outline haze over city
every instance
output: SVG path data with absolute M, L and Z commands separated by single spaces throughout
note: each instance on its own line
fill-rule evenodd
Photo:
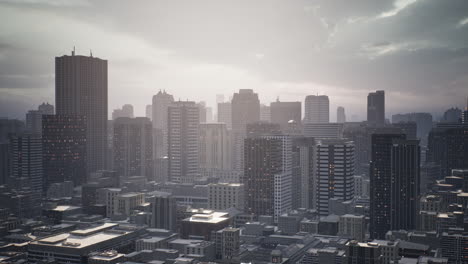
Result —
M 468 84 L 467 74 L 468 62 L 468 3 L 463 0 L 442 1 L 432 0 L 418 0 L 376 1 L 372 0 L 342 1 L 316 0 L 304 1 L 143 1 L 136 4 L 131 1 L 48 0 L 41 1 L 19 0 L 2 0 L 0 4 L 0 16 L 4 22 L 0 24 L 0 112 L 2 116 L 21 117 L 31 103 L 54 102 L 54 57 L 70 53 L 75 45 L 77 54 L 89 55 L 91 49 L 94 55 L 109 61 L 109 111 L 127 103 L 134 104 L 137 115 L 143 115 L 145 106 L 156 91 L 163 89 L 172 93 L 176 98 L 207 102 L 210 107 L 215 107 L 214 93 L 229 95 L 239 89 L 253 89 L 259 93 L 261 102 L 267 104 L 278 97 L 284 101 L 302 101 L 307 94 L 324 94 L 330 96 L 331 108 L 342 105 L 359 120 L 365 120 L 365 96 L 369 91 L 381 89 L 387 92 L 389 114 L 419 111 L 434 113 L 435 117 L 450 106 L 463 108 Z
M 468 0 L 262 0 L 132 1 L 114 0 L 0 0 L 0 264 L 21 264 L 468 264 Z

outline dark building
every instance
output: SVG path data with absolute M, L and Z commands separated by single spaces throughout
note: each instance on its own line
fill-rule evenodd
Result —
M 131 118 L 125 117 L 121 117 L 114 120 L 114 129 L 113 143 L 114 159 L 114 168 L 117 172 L 119 176 L 127 177 L 132 176 L 145 176 L 149 180 L 153 180 L 153 157 L 152 126 L 151 122 L 148 118 L 144 117 Z
M 88 172 L 93 172 L 101 169 L 105 169 L 106 164 L 107 144 L 107 139 L 106 135 L 107 131 L 108 105 L 108 84 L 107 61 L 91 56 L 79 56 L 73 51 L 71 56 L 66 55 L 55 58 L 55 92 L 56 114 L 61 115 L 81 115 L 85 117 L 87 123 L 86 132 L 87 168 Z
M 291 192 L 292 176 L 292 166 L 291 157 L 292 151 L 291 140 L 288 136 L 274 135 L 261 135 L 263 136 L 249 137 L 245 139 L 244 158 L 245 162 L 243 180 L 245 191 L 245 212 L 256 215 L 265 215 L 274 216 L 275 222 L 281 214 L 286 213 L 292 208 Z
M 314 173 L 316 165 L 316 142 L 314 138 L 306 137 L 292 137 L 292 152 L 293 174 L 292 184 L 293 188 L 292 196 L 293 202 L 293 209 L 302 208 L 314 209 L 316 207 L 317 193 L 317 183 L 316 174 Z
M 461 122 L 462 116 L 462 110 L 458 108 L 451 108 L 445 111 L 441 121 L 447 123 L 457 123 Z
M 10 172 L 10 177 L 11 187 L 21 191 L 28 190 L 32 192 L 32 196 L 33 208 L 40 210 L 43 187 L 43 173 L 42 150 L 42 143 L 40 135 L 34 134 L 23 134 L 19 135 L 10 135 L 10 145 L 9 147 L 11 163 Z
M 6 183 L 7 179 L 9 176 L 10 165 L 9 148 L 9 144 L 7 143 L 0 143 L 0 185 L 2 185 Z
M 391 230 L 412 230 L 416 228 L 417 216 L 417 205 L 419 201 L 420 187 L 420 149 L 418 140 L 404 140 L 394 139 L 392 143 L 391 155 L 391 168 L 392 172 L 391 191 Z
M 38 110 L 30 110 L 26 115 L 26 130 L 30 133 L 42 134 L 42 116 L 45 115 L 53 115 L 54 113 L 54 106 L 47 103 L 48 104 L 44 103 L 38 107 Z
M 151 205 L 152 218 L 151 219 L 151 227 L 156 228 L 171 230 L 175 232 L 176 230 L 177 207 L 175 198 L 169 193 L 163 192 L 154 192 L 150 194 L 153 196 L 149 198 Z
M 383 131 L 379 131 L 378 133 L 372 135 L 371 144 L 370 181 L 370 234 L 371 238 L 380 239 L 384 239 L 387 231 L 391 229 L 391 191 L 390 189 L 392 185 L 392 164 L 391 160 L 392 154 L 392 148 L 394 139 L 405 139 L 405 135 L 401 133 Z
M 86 120 L 84 116 L 78 115 L 44 115 L 42 123 L 43 127 L 42 137 L 43 157 L 43 161 L 45 180 L 45 192 L 52 183 L 61 183 L 65 181 L 72 181 L 75 186 L 83 184 L 86 180 L 87 171 L 86 150 Z
M 9 141 L 9 136 L 10 134 L 14 134 L 23 133 L 25 130 L 25 125 L 22 121 L 15 119 L 8 119 L 0 118 L 0 143 L 8 143 Z
M 381 250 L 380 246 L 376 243 L 370 243 L 372 242 L 365 243 L 361 243 L 355 240 L 352 240 L 346 244 L 346 248 L 347 262 L 349 264 L 377 264 L 381 263 Z
M 382 89 L 373 93 L 369 93 L 367 99 L 367 120 L 368 124 L 375 126 L 383 126 L 385 123 L 385 93 Z
M 224 212 L 216 212 L 210 211 L 207 213 L 197 213 L 188 218 L 181 220 L 181 229 L 180 233 L 182 238 L 189 238 L 190 236 L 194 236 L 199 237 L 205 240 L 210 240 L 213 231 L 217 231 L 229 226 L 230 220 L 228 213 Z
M 271 114 L 270 121 L 273 123 L 277 123 L 283 128 L 287 127 L 288 123 L 292 120 L 296 122 L 301 123 L 302 122 L 301 117 L 301 102 L 281 102 L 278 100 L 270 104 L 270 116 Z
M 441 167 L 441 173 L 438 179 L 452 174 L 451 173 L 452 169 L 461 169 L 468 168 L 468 125 L 460 124 L 451 124 L 449 125 L 439 124 L 429 133 L 428 144 L 426 154 L 426 162 L 433 162 Z

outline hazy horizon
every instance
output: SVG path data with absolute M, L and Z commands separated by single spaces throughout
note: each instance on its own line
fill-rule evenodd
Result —
M 142 1 L 137 3 L 125 1 L 47 0 L 0 0 L 0 15 L 6 23 L 0 23 L 0 116 L 23 119 L 27 110 L 35 109 L 42 102 L 54 103 L 54 60 L 55 56 L 70 55 L 74 45 L 78 55 L 89 55 L 91 49 L 93 56 L 108 60 L 109 78 L 109 117 L 113 110 L 125 104 L 133 104 L 137 116 L 144 116 L 146 104 L 151 104 L 151 97 L 161 89 L 173 94 L 175 99 L 204 101 L 215 110 L 215 94 L 224 94 L 226 99 L 240 89 L 252 89 L 259 94 L 261 103 L 268 104 L 278 97 L 282 101 L 304 101 L 305 96 L 311 94 L 324 94 L 330 97 L 330 117 L 333 122 L 336 118 L 336 106 L 344 106 L 349 120 L 353 114 L 363 121 L 366 115 L 366 96 L 370 91 L 386 90 L 386 118 L 396 113 L 417 112 L 431 112 L 437 118 L 447 109 L 453 107 L 465 108 L 468 86 L 468 1 L 407 0 L 385 1 L 364 0 L 354 1 L 325 0 L 307 1 L 201 1 L 192 2 L 172 1 Z

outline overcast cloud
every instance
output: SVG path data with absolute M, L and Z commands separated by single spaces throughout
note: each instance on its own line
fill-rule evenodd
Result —
M 260 94 L 262 104 L 277 99 L 302 101 L 307 94 L 326 94 L 330 96 L 332 119 L 337 105 L 345 106 L 348 116 L 355 114 L 361 119 L 365 117 L 366 98 L 367 92 L 383 89 L 387 94 L 387 114 L 417 111 L 425 111 L 437 114 L 452 106 L 463 107 L 468 93 L 468 1 L 464 0 L 324 0 L 290 1 L 278 0 L 262 1 L 230 0 L 166 1 L 0 0 L 0 115 L 23 118 L 26 110 L 35 108 L 41 101 L 54 101 L 54 57 L 69 54 L 75 45 L 78 54 L 89 54 L 91 48 L 94 56 L 109 60 L 109 111 L 126 103 L 134 104 L 138 115 L 143 115 L 145 106 L 159 89 L 164 89 L 180 99 L 202 100 L 214 106 L 215 94 L 225 94 L 226 98 L 240 88 L 251 88 Z

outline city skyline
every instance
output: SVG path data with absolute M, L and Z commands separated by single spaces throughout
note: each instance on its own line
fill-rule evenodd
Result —
M 341 3 L 337 12 L 338 2 L 322 1 L 285 3 L 277 1 L 249 3 L 219 3 L 199 0 L 196 4 L 185 5 L 175 2 L 157 1 L 141 5 L 122 3 L 109 10 L 106 2 L 75 1 L 0 1 L 0 13 L 5 19 L 23 21 L 0 28 L 11 38 L 1 38 L 0 110 L 5 117 L 18 118 L 27 110 L 27 105 L 36 105 L 47 101 L 53 104 L 53 86 L 54 74 L 52 57 L 68 54 L 75 45 L 77 54 L 88 55 L 92 52 L 96 56 L 109 61 L 109 114 L 120 105 L 134 104 L 136 116 L 144 116 L 145 106 L 151 102 L 151 96 L 161 89 L 174 94 L 175 99 L 205 101 L 211 108 L 215 106 L 215 94 L 229 95 L 240 89 L 253 89 L 259 94 L 261 103 L 273 102 L 279 95 L 280 101 L 303 101 L 304 96 L 320 94 L 329 95 L 331 109 L 341 106 L 346 107 L 349 121 L 353 115 L 364 121 L 366 113 L 362 104 L 368 92 L 384 89 L 391 104 L 387 105 L 387 113 L 428 112 L 434 115 L 450 107 L 464 107 L 468 83 L 464 70 L 468 62 L 465 49 L 468 24 L 466 16 L 468 5 L 465 1 L 454 1 L 453 5 L 439 1 L 406 0 L 370 2 L 365 0 L 355 4 Z M 139 23 L 149 19 L 135 19 L 133 14 L 151 19 L 155 23 Z M 219 17 L 223 14 L 223 28 L 215 23 Z M 177 14 L 178 20 L 165 14 Z M 128 19 L 121 14 L 131 12 Z M 146 10 L 155 10 L 155 17 Z M 195 37 L 192 32 L 201 32 Z M 260 35 L 253 38 L 253 32 Z

